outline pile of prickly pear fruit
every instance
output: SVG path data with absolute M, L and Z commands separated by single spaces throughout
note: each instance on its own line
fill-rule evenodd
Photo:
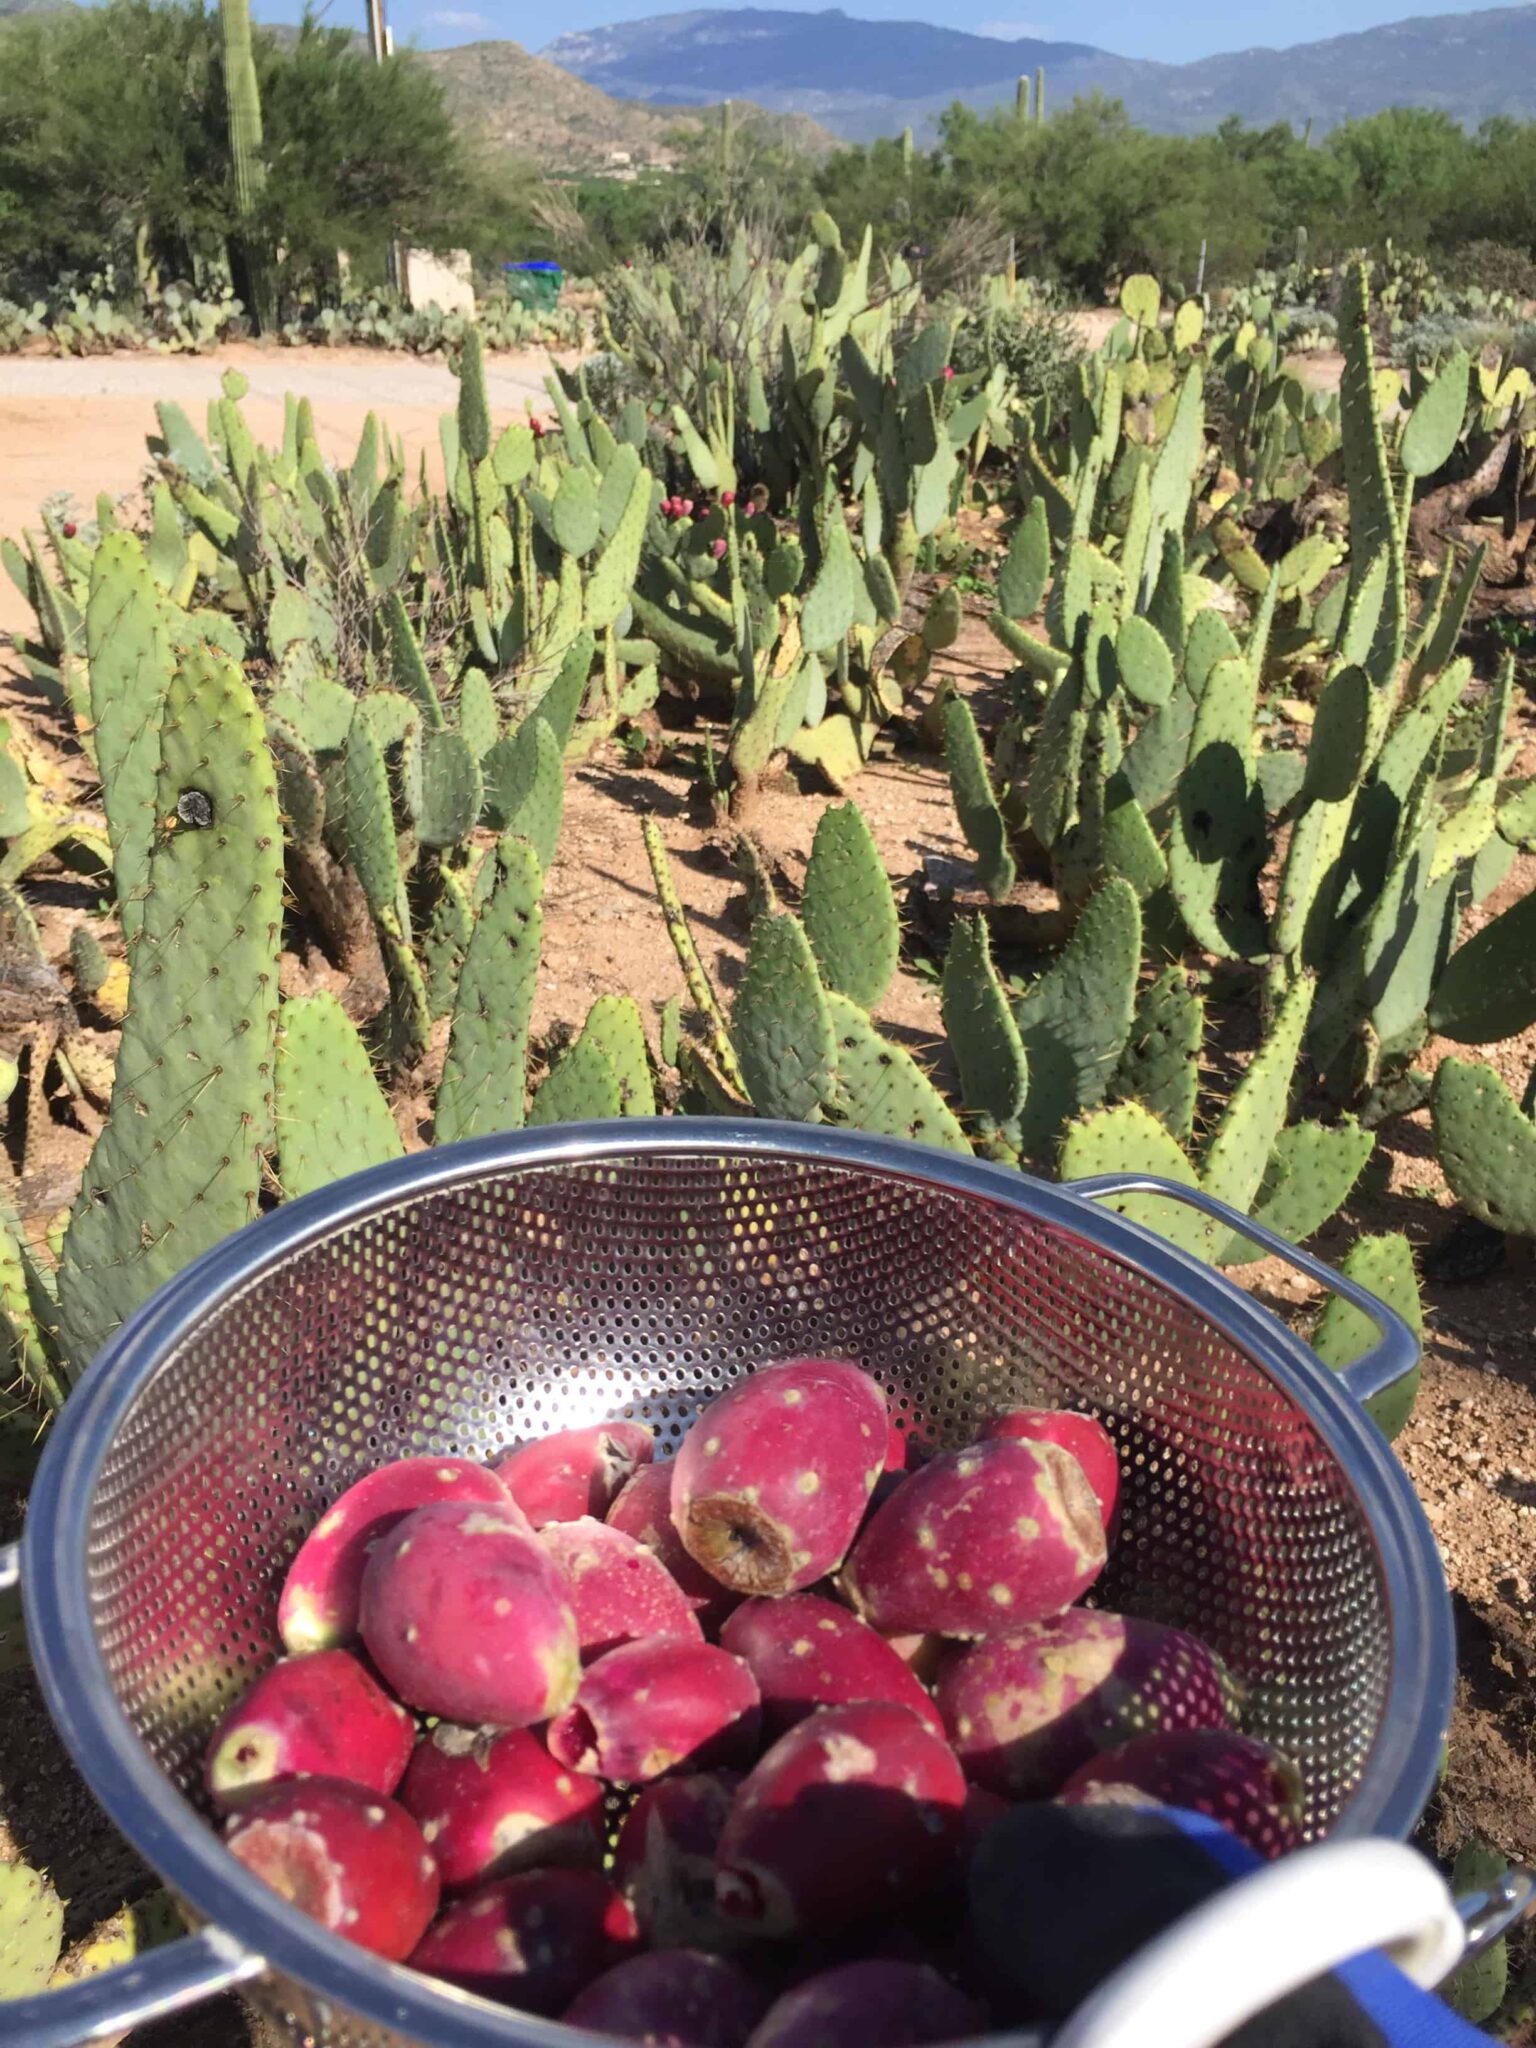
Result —
M 1290 1762 L 1239 1727 L 1239 1690 L 1214 1651 L 1178 1627 L 1077 1605 L 1101 1575 L 1117 1523 L 1120 1474 L 1110 1434 L 1088 1415 L 1022 1409 L 992 1418 L 974 1445 L 920 1459 L 870 1375 L 844 1360 L 804 1358 L 758 1368 L 705 1406 L 670 1464 L 656 1464 L 649 1430 L 618 1421 L 536 1439 L 486 1467 L 459 1457 L 413 1457 L 365 1476 L 320 1518 L 293 1560 L 277 1611 L 286 1657 L 260 1676 L 212 1735 L 205 1781 L 233 1856 L 319 1923 L 377 1954 L 521 2010 L 675 2048 L 880 2048 L 964 2039 L 1019 2016 L 987 2002 L 989 1978 L 962 1925 L 974 1851 L 1006 1810 L 1022 1801 L 1193 1808 L 1273 1857 L 1300 1840 L 1300 1779 Z

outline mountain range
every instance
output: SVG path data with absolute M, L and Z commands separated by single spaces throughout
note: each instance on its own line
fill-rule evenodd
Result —
M 814 13 L 747 7 L 663 15 L 560 36 L 542 52 L 550 62 L 620 98 L 686 106 L 740 96 L 771 110 L 809 115 L 847 140 L 867 140 L 910 124 L 923 136 L 955 99 L 982 110 L 1012 97 L 1018 74 L 1045 67 L 1048 107 L 1098 89 L 1123 100 L 1134 121 L 1164 132 L 1199 132 L 1234 114 L 1255 125 L 1282 120 L 1324 131 L 1342 120 L 1399 104 L 1441 109 L 1470 126 L 1497 114 L 1536 116 L 1536 4 L 1420 18 L 1280 50 L 1255 48 L 1177 65 L 1120 57 L 1085 43 L 1027 39 L 1006 41 L 924 23 L 857 19 L 836 8 Z

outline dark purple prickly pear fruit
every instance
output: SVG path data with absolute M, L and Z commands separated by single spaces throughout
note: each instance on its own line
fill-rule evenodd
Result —
M 658 1948 L 702 1946 L 714 1950 L 740 1939 L 719 1914 L 715 1898 L 715 1853 L 741 1776 L 733 1772 L 701 1772 L 665 1779 L 647 1786 L 623 1820 L 615 1845 L 613 1879 L 630 1902 L 647 1942 Z
M 767 1992 L 738 1965 L 721 1957 L 682 1947 L 645 1954 L 622 1961 L 586 1987 L 563 2015 L 566 2024 L 599 2034 L 644 2042 L 651 2048 L 743 2048 L 768 2005 Z
M 721 1631 L 721 1647 L 745 1660 L 756 1679 L 763 1706 L 765 1733 L 770 1741 L 822 1706 L 883 1700 L 911 1707 L 941 1735 L 945 1732 L 939 1712 L 898 1652 L 872 1628 L 845 1608 L 815 1594 L 801 1593 L 777 1600 L 753 1599 L 739 1606 Z
M 548 1739 L 551 1756 L 571 1770 L 627 1784 L 642 1783 L 675 1770 L 726 1768 L 748 1762 L 757 1752 L 761 1719 L 757 1686 L 745 1662 L 694 1637 L 653 1636 L 615 1649 L 586 1669 L 575 1702 L 549 1724 Z
M 750 2048 L 875 2048 L 934 2048 L 934 2044 L 971 2041 L 986 2031 L 986 2012 L 926 1964 L 891 1960 L 870 1960 L 847 1964 L 811 1978 L 780 1997 L 751 2038 Z
M 619 1491 L 638 1468 L 651 1462 L 654 1452 L 653 1434 L 640 1424 L 618 1421 L 556 1432 L 521 1446 L 497 1462 L 495 1470 L 536 1531 L 551 1522 L 572 1521 L 588 1516 L 602 1520 Z
M 279 1602 L 278 1627 L 284 1646 L 296 1656 L 344 1645 L 356 1638 L 362 1580 L 371 1551 L 406 1515 L 425 1505 L 452 1501 L 485 1503 L 511 1510 L 511 1496 L 497 1476 L 467 1459 L 416 1457 L 383 1467 L 354 1484 L 330 1507 L 304 1541 L 288 1573 Z
M 949 1746 L 910 1708 L 882 1702 L 827 1707 L 798 1723 L 768 1751 L 737 1791 L 717 1852 L 716 1898 L 722 1912 L 745 1932 L 771 1936 L 828 1935 L 899 1910 L 943 1881 L 961 1839 L 966 1789 L 963 1773 Z
M 467 1504 L 423 1507 L 400 1523 L 375 1547 L 364 1576 L 360 1618 L 364 1644 L 387 1683 L 412 1707 L 466 1725 L 527 1726 L 563 1710 L 575 1693 L 580 1674 L 576 1621 L 565 1576 L 529 1530 L 520 1510 L 510 1504 L 500 1507 Z
M 227 1823 L 226 1846 L 254 1875 L 322 1926 L 390 1961 L 402 1961 L 416 1945 L 436 1910 L 439 1894 L 438 1869 L 414 1820 L 394 1801 L 351 1782 L 317 1777 L 280 1783 L 260 1793 Z
M 1060 1613 L 1094 1582 L 1106 1560 L 1106 1540 L 1098 1502 L 1077 1460 L 1055 1445 L 1000 1439 L 937 1457 L 904 1481 L 863 1530 L 841 1577 L 857 1610 L 884 1634 L 927 1633 L 971 1638 Z
M 256 1680 L 216 1729 L 206 1756 L 205 1779 L 212 1802 L 220 1811 L 234 1811 L 271 1783 L 302 1777 L 343 1778 L 378 1793 L 393 1794 L 405 1771 L 415 1739 L 415 1723 L 407 1711 L 387 1695 L 358 1660 L 344 1650 L 329 1650 L 280 1662 Z
M 1218 1820 L 1260 1855 L 1273 1860 L 1300 1845 L 1304 1807 L 1302 1780 L 1295 1764 L 1263 1741 L 1226 1730 L 1204 1728 L 1172 1730 L 1144 1735 L 1085 1764 L 1068 1779 L 1057 1796 L 1066 1805 L 1118 1803 L 1173 1806 Z
M 969 1777 L 1011 1799 L 1049 1797 L 1091 1758 L 1156 1729 L 1232 1727 L 1237 1712 L 1238 1692 L 1222 1661 L 1196 1638 L 1179 1629 L 1106 1612 L 1072 1609 L 1062 1615 L 949 1651 L 939 1673 L 935 1694 L 947 1733 Z
M 638 1930 L 628 1905 L 604 1878 L 592 1871 L 541 1868 L 484 1885 L 451 1901 L 427 1930 L 408 1959 L 412 1967 L 457 1986 L 526 2011 L 552 2017 L 562 2012 L 587 1984 L 638 1948 Z
M 584 1665 L 623 1643 L 658 1633 L 702 1637 L 702 1628 L 692 1606 L 657 1556 L 636 1538 L 611 1525 L 586 1517 L 576 1522 L 546 1524 L 537 1538 L 566 1574 L 576 1617 Z
M 987 1423 L 982 1433 L 985 1440 L 1005 1439 L 1055 1444 L 1076 1458 L 1097 1498 L 1106 1531 L 1112 1535 L 1118 1521 L 1120 1474 L 1118 1452 L 1106 1428 L 1093 1417 L 1066 1410 L 1018 1409 L 997 1416 Z
M 642 1466 L 626 1484 L 608 1512 L 607 1524 L 635 1538 L 655 1555 L 678 1586 L 707 1634 L 714 1635 L 743 1597 L 720 1583 L 688 1554 L 671 1518 L 672 1467 L 668 1464 Z
M 418 1745 L 399 1789 L 399 1800 L 416 1819 L 438 1863 L 444 1887 L 452 1891 L 543 1865 L 595 1866 L 601 1862 L 604 1840 L 603 1791 L 593 1779 L 568 1772 L 553 1760 L 538 1737 L 527 1730 L 468 1729 L 442 1721 Z
M 738 1382 L 702 1411 L 673 1462 L 672 1517 L 686 1549 L 712 1575 L 742 1594 L 781 1595 L 804 1589 L 838 1566 L 857 1532 L 872 1490 L 884 1469 L 889 1433 L 884 1396 L 870 1377 L 844 1360 L 804 1359 L 762 1368 Z

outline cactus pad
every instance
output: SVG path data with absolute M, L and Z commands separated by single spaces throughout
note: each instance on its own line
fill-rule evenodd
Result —
M 446 730 L 430 732 L 423 743 L 417 828 L 421 844 L 432 849 L 452 846 L 467 838 L 479 816 L 482 798 L 481 772 L 474 751 L 461 733 Z
M 542 867 L 529 842 L 507 834 L 497 845 L 493 883 L 476 919 L 461 969 L 443 1075 L 436 1102 L 435 1135 L 441 1143 L 518 1127 L 524 1122 L 526 1049 L 542 939 Z
M 1059 1175 L 1064 1183 L 1109 1174 L 1145 1174 L 1193 1188 L 1198 1184 L 1194 1169 L 1176 1140 L 1141 1103 L 1127 1101 L 1068 1125 L 1060 1154 Z M 1106 1204 L 1130 1220 L 1155 1231 L 1195 1257 L 1208 1261 L 1213 1257 L 1216 1226 L 1196 1210 L 1170 1198 L 1153 1194 L 1129 1194 L 1114 1197 Z
M 1020 1125 L 1023 1148 L 1032 1155 L 1044 1156 L 1054 1144 L 1064 1123 L 1102 1101 L 1128 1037 L 1133 1019 L 1141 939 L 1141 912 L 1133 889 L 1117 877 L 1104 884 L 1085 904 L 1072 938 L 1054 964 L 1015 1007 L 1015 1019 L 1029 1062 L 1030 1085 Z
M 805 932 L 825 986 L 848 997 L 869 1011 L 885 993 L 895 969 L 899 950 L 899 928 L 895 901 L 876 844 L 857 805 L 852 802 L 826 809 L 818 823 L 806 875 L 802 911 Z
M 1050 574 L 1051 556 L 1046 502 L 1043 496 L 1035 496 L 1016 530 L 998 576 L 998 598 L 1003 615 L 1014 621 L 1027 620 L 1038 612 Z
M 1198 1059 L 1204 1031 L 1204 1005 L 1199 993 L 1189 987 L 1183 967 L 1170 966 L 1145 988 L 1137 1002 L 1132 1027 L 1113 1082 L 1114 1095 L 1139 1100 L 1180 1143 L 1187 1143 L 1192 1134 L 1199 1079 Z
M 798 922 L 790 916 L 765 916 L 753 922 L 743 977 L 732 1013 L 731 1036 L 749 1098 L 760 1115 L 787 1120 L 816 1121 L 832 1092 L 835 1046 L 832 1021 L 807 937 Z
M 594 1000 L 581 1033 L 583 1041 L 590 1040 L 603 1050 L 616 1078 L 619 1094 L 619 1114 L 649 1117 L 657 1112 L 641 1013 L 633 999 L 624 995 L 603 995 Z
M 1194 939 L 1224 957 L 1254 958 L 1267 948 L 1267 930 L 1257 882 L 1268 848 L 1263 796 L 1252 769 L 1251 744 L 1256 707 L 1254 682 L 1248 663 L 1240 658 L 1220 660 L 1208 675 L 1196 709 L 1185 771 L 1179 783 L 1168 848 L 1170 882 L 1180 911 Z
M 124 532 L 104 538 L 93 561 L 85 621 L 85 639 L 97 760 L 113 857 L 115 887 L 125 939 L 131 940 L 140 927 L 155 826 L 155 796 L 160 750 L 159 724 L 172 661 L 167 610 L 136 539 Z
M 334 995 L 323 992 L 286 1001 L 281 1008 L 276 1070 L 278 1174 L 285 1195 L 292 1199 L 348 1174 L 402 1155 L 403 1145 L 360 1038 Z
M 1484 1044 L 1515 1036 L 1536 1020 L 1536 894 L 1528 894 L 1515 902 L 1472 937 L 1451 958 L 1439 978 L 1429 1008 L 1430 1026 L 1442 1035 L 1462 1044 Z
M 987 924 L 980 919 L 956 919 L 943 972 L 942 1011 L 946 1033 L 959 1070 L 964 1108 L 1016 1141 L 1016 1121 L 1025 1103 L 1030 1078 L 1024 1044 L 992 962 Z
M 423 944 L 424 977 L 429 1015 L 433 1020 L 448 1014 L 453 1008 L 463 959 L 473 928 L 473 910 L 461 879 L 453 872 L 444 868 L 439 874 L 438 891 Z
M 856 1128 L 879 1135 L 900 1137 L 967 1154 L 972 1150 L 950 1108 L 908 1053 L 880 1036 L 862 1009 L 847 998 L 834 993 L 825 998 L 835 1032 L 836 1106 L 845 1119 Z
M 1289 1096 L 1316 986 L 1306 977 L 1292 986 L 1272 1027 L 1232 1095 L 1201 1160 L 1201 1184 L 1207 1193 L 1248 1215 L 1263 1181 L 1266 1167 L 1286 1120 Z
M 1252 1213 L 1253 1220 L 1295 1243 L 1302 1243 L 1334 1215 L 1350 1193 L 1372 1152 L 1375 1138 L 1348 1116 L 1331 1127 L 1309 1121 L 1281 1130 L 1275 1140 Z M 1220 1252 L 1223 1265 L 1248 1264 L 1265 1256 L 1264 1250 L 1248 1239 L 1236 1235 Z
M 612 1118 L 621 1114 L 622 1098 L 618 1076 L 609 1057 L 598 1040 L 584 1033 L 559 1059 L 536 1092 L 528 1113 L 529 1126 Z
M 1422 1305 L 1412 1252 L 1406 1238 L 1396 1233 L 1359 1239 L 1341 1263 L 1342 1274 L 1366 1288 L 1402 1316 L 1416 1334 L 1423 1332 Z M 1340 1297 L 1332 1296 L 1327 1302 L 1312 1339 L 1314 1351 L 1332 1370 L 1341 1371 L 1377 1343 L 1377 1331 L 1371 1320 Z M 1393 1440 L 1411 1415 L 1421 1377 L 1417 1364 L 1404 1378 L 1366 1402 L 1367 1410 L 1385 1436 Z
M 1007 842 L 1006 828 L 993 790 L 979 734 L 968 702 L 953 696 L 944 707 L 944 748 L 956 810 L 964 836 L 977 856 L 978 880 L 994 902 L 1006 899 L 1015 884 L 1015 867 Z
M 1493 1228 L 1536 1238 L 1536 1120 L 1524 1112 L 1500 1075 L 1491 1067 L 1450 1058 L 1442 1062 L 1436 1074 L 1432 1098 L 1433 1122 L 1439 1162 L 1453 1191 L 1468 1211 Z
M 530 841 L 546 869 L 554 859 L 563 812 L 564 768 L 560 743 L 550 724 L 535 712 L 515 732 L 498 741 L 484 759 L 486 820 L 496 829 L 514 832 Z
M 0 2009 L 7 2000 L 26 1998 L 46 1989 L 59 1957 L 63 1931 L 63 1904 L 47 1879 L 20 1861 L 0 1864 Z

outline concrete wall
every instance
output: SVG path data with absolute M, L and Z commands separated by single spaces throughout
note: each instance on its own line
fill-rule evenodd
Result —
M 445 313 L 459 312 L 472 316 L 476 310 L 470 254 L 464 250 L 434 252 L 422 249 L 410 249 L 406 256 L 406 294 L 413 309 L 422 309 L 434 303 Z

